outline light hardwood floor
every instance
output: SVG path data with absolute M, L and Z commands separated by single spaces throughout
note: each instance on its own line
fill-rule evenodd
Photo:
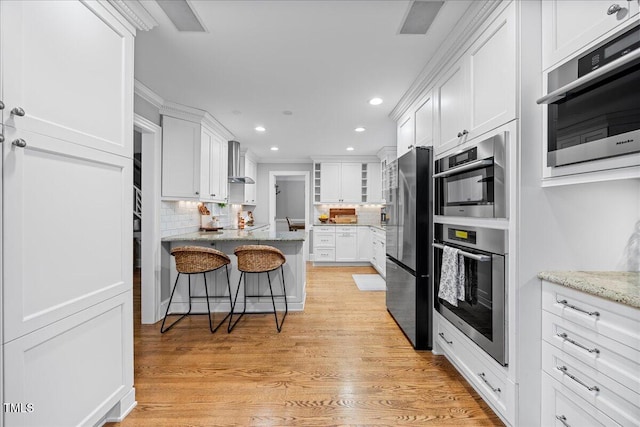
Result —
M 314 267 L 309 264 L 307 270 L 307 298 L 304 312 L 289 313 L 281 333 L 277 334 L 272 314 L 245 316 L 230 334 L 221 329 L 211 335 L 205 315 L 186 318 L 168 333 L 160 334 L 158 325 L 140 325 L 139 292 L 135 295 L 135 386 L 138 405 L 124 422 L 107 426 L 317 426 L 340 425 L 390 426 L 411 425 L 484 426 L 503 425 L 499 419 L 443 356 L 435 356 L 429 351 L 414 351 L 385 308 L 385 292 L 364 292 L 357 289 L 350 275 L 376 272 L 370 267 Z

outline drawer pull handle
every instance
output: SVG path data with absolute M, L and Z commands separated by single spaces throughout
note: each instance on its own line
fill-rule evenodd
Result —
M 594 391 L 598 392 L 600 391 L 599 387 L 595 386 L 589 386 L 579 379 L 577 378 L 573 375 L 569 373 L 568 372 L 568 368 L 565 366 L 557 366 L 556 368 L 564 374 L 562 375 L 566 375 L 573 380 L 586 388 L 590 391 Z
M 596 311 L 591 312 L 578 307 L 573 305 L 569 304 L 567 300 L 562 300 L 558 301 L 555 301 L 558 303 L 564 305 L 564 306 L 580 312 L 588 314 L 590 316 L 596 316 L 596 317 L 600 316 L 600 312 Z
M 561 422 L 564 426 L 569 427 L 571 426 L 565 421 L 567 420 L 566 416 L 562 415 L 556 415 L 555 418 Z
M 493 392 L 497 392 L 500 393 L 502 389 L 493 387 L 486 378 L 486 376 L 484 372 L 481 373 L 478 373 L 478 376 L 490 387 Z
M 452 344 L 454 343 L 452 341 L 448 341 L 445 336 L 444 333 L 440 332 L 439 335 L 446 343 L 451 345 Z
M 572 339 L 568 338 L 568 335 L 565 333 L 559 333 L 561 334 L 556 334 L 557 336 L 570 343 L 587 351 L 590 353 L 594 353 L 599 354 L 600 350 L 596 348 L 591 349 L 577 342 Z

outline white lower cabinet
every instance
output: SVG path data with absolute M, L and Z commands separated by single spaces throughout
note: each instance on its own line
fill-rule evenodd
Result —
M 370 262 L 373 255 L 372 238 L 372 232 L 370 227 L 357 227 L 357 257 L 358 261 L 366 262 Z
M 335 240 L 335 261 L 340 262 L 353 262 L 358 261 L 357 232 L 356 227 L 341 226 L 336 229 Z
M 334 226 L 316 226 L 313 230 L 313 237 L 314 259 L 317 262 L 335 262 L 335 249 L 336 235 Z
M 435 337 L 436 344 L 441 348 L 446 356 L 457 369 L 500 417 L 509 424 L 513 425 L 515 418 L 515 384 L 508 378 L 506 370 L 495 362 L 474 343 L 454 326 L 438 314 L 434 312 L 434 319 L 437 323 L 437 333 Z
M 384 231 L 377 228 L 371 228 L 372 238 L 371 236 L 372 249 L 371 264 L 378 272 L 381 276 L 386 277 L 386 234 Z
M 343 225 L 322 225 L 313 227 L 313 244 L 314 262 L 370 263 L 377 270 L 379 274 L 385 277 L 386 270 L 385 231 L 377 227 L 362 225 L 355 226 Z
M 640 418 L 640 310 L 555 284 L 543 281 L 542 312 L 542 422 L 551 421 L 573 426 L 590 425 L 610 425 L 637 426 Z

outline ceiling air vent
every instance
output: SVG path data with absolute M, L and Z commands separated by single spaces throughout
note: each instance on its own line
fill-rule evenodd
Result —
M 405 19 L 400 31 L 400 34 L 425 35 L 434 20 L 444 2 L 445 1 L 428 1 L 416 0 L 411 5 Z
M 187 0 L 157 0 L 157 3 L 178 30 L 184 32 L 207 32 L 200 20 L 193 10 Z

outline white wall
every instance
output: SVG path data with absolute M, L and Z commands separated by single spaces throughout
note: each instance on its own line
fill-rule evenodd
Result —
M 281 219 L 288 217 L 294 219 L 304 219 L 305 215 L 304 197 L 305 187 L 305 181 L 277 178 L 276 182 L 279 192 L 276 196 L 276 218 Z
M 160 114 L 158 108 L 141 97 L 137 95 L 134 95 L 134 109 L 135 113 L 149 120 L 160 127 L 161 121 Z

